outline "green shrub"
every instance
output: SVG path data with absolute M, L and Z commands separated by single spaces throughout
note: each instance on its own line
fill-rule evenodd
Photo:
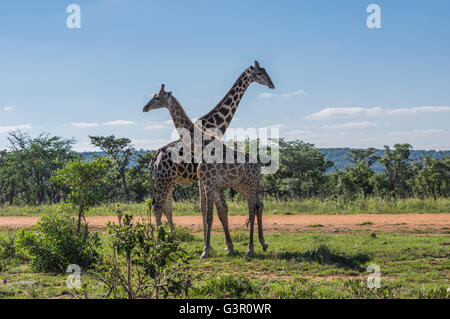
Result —
M 184 271 L 183 265 L 187 264 L 188 258 L 187 254 L 181 246 L 176 234 L 168 231 L 163 227 L 156 227 L 146 221 L 133 223 L 132 216 L 119 214 L 119 225 L 108 223 L 106 228 L 111 236 L 111 246 L 113 254 L 104 258 L 96 264 L 93 270 L 88 272 L 88 275 L 103 284 L 108 290 L 107 297 L 111 294 L 113 298 L 119 298 L 126 297 L 130 299 L 139 298 L 153 298 L 186 296 L 191 285 L 192 277 L 188 272 Z
M 99 257 L 97 250 L 101 245 L 98 233 L 91 234 L 87 231 L 87 227 L 83 226 L 84 232 L 77 232 L 77 220 L 67 215 L 55 216 L 42 216 L 37 225 L 38 233 L 26 232 L 23 230 L 18 230 L 18 237 L 16 242 L 19 249 L 31 258 L 30 266 L 34 272 L 65 272 L 69 264 L 75 264 L 79 266 L 83 269 L 89 268 Z

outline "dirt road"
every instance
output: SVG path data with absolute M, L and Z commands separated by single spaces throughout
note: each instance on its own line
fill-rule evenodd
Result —
M 432 232 L 448 232 L 450 228 L 450 213 L 444 213 L 442 214 L 369 214 L 347 215 L 267 215 L 263 216 L 264 229 L 266 232 L 283 231 L 291 231 L 309 229 L 318 229 L 331 231 L 349 229 L 395 230 L 424 230 Z M 14 229 L 34 226 L 40 217 L 6 216 L 8 217 L 0 217 L 0 229 L 10 228 Z M 195 229 L 200 229 L 202 226 L 202 220 L 200 216 L 174 216 L 174 223 L 179 226 L 184 226 Z M 103 227 L 107 221 L 117 222 L 117 218 L 113 216 L 93 216 L 87 218 L 89 225 L 95 227 Z M 248 216 L 229 216 L 229 224 L 231 228 L 244 227 Z M 220 230 L 221 226 L 218 216 L 214 216 L 213 228 Z

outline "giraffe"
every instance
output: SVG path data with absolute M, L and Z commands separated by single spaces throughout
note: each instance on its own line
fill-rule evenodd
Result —
M 199 187 L 204 233 L 204 248 L 201 258 L 207 258 L 211 249 L 210 240 L 213 218 L 213 204 L 217 205 L 219 217 L 223 225 L 227 247 L 228 255 L 234 255 L 234 249 L 229 231 L 226 211 L 223 206 L 223 189 L 230 187 L 234 188 L 248 201 L 250 237 L 249 246 L 245 256 L 252 255 L 254 248 L 253 241 L 254 219 L 257 215 L 259 241 L 264 251 L 269 247 L 264 241 L 262 225 L 262 219 L 263 205 L 259 198 L 260 166 L 256 163 L 251 163 L 249 154 L 232 149 L 223 144 L 218 138 L 203 131 L 189 119 L 183 108 L 171 92 L 165 92 L 163 84 L 160 91 L 144 106 L 143 112 L 147 112 L 155 109 L 164 108 L 168 109 L 178 132 L 182 138 L 182 142 L 188 147 L 198 160 L 198 154 L 201 158 L 196 172 L 199 183 Z M 204 154 L 203 149 L 212 143 L 221 147 L 224 156 L 228 159 L 227 153 L 234 155 L 231 162 L 223 162 L 219 159 L 218 163 L 210 161 Z M 202 149 L 199 153 L 196 148 L 199 135 L 200 136 Z M 241 164 L 235 161 L 239 158 L 246 159 Z M 187 134 L 189 142 L 184 141 Z
M 175 184 L 184 185 L 196 181 L 197 177 L 196 171 L 197 167 L 197 163 L 176 163 L 172 161 L 171 156 L 173 150 L 180 150 L 183 146 L 181 138 L 157 150 L 150 163 L 150 175 L 155 178 L 156 194 L 153 208 L 157 226 L 161 225 L 161 218 L 163 213 L 165 214 L 172 232 L 174 228 L 172 216 L 172 191 Z M 268 87 L 274 89 L 272 81 L 264 68 L 260 67 L 258 61 L 255 61 L 254 66 L 249 67 L 240 75 L 226 95 L 222 99 L 210 112 L 201 117 L 196 121 L 196 125 L 203 130 L 211 133 L 219 138 L 222 137 L 232 120 L 240 101 L 250 84 L 255 82 Z M 229 211 L 223 194 L 221 194 L 220 208 L 224 210 Z M 219 209 L 218 204 L 215 205 Z

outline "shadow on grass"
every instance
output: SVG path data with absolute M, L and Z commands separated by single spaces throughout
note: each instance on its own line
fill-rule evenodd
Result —
M 291 252 L 265 253 L 267 254 L 259 253 L 255 254 L 251 257 L 257 259 L 262 259 L 285 260 L 295 262 L 316 262 L 323 265 L 334 265 L 338 267 L 361 271 L 365 271 L 365 263 L 371 259 L 367 254 L 361 254 L 359 253 L 349 257 L 336 254 L 330 250 L 328 246 L 322 245 L 315 249 L 304 252 Z

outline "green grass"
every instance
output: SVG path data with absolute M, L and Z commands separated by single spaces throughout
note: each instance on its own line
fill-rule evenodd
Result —
M 192 257 L 185 271 L 191 271 L 198 276 L 189 294 L 190 298 L 450 298 L 447 290 L 450 286 L 450 239 L 446 234 L 398 233 L 390 231 L 379 231 L 374 239 L 370 231 L 358 230 L 335 233 L 323 233 L 319 227 L 298 233 L 274 233 L 266 235 L 266 241 L 269 245 L 268 251 L 263 252 L 259 244 L 255 242 L 255 255 L 251 258 L 243 257 L 249 240 L 247 231 L 232 230 L 232 234 L 237 255 L 232 257 L 226 256 L 225 245 L 223 234 L 213 235 L 211 243 L 214 249 L 209 260 L 199 260 L 203 245 L 202 234 L 200 230 L 196 232 L 181 228 L 177 230 L 184 247 Z M 67 274 L 33 274 L 26 262 L 16 260 L 4 268 L 0 274 L 0 298 L 27 298 L 82 297 L 82 293 L 66 287 Z M 367 267 L 370 263 L 380 265 L 382 289 L 370 289 L 366 287 Z M 105 291 L 93 280 L 83 277 L 89 298 L 101 298 Z M 109 236 L 102 232 L 101 236 L 105 243 Z M 6 238 L 7 233 L 0 233 L 0 237 Z M 106 246 L 103 252 L 108 252 Z
M 324 199 L 313 199 L 282 201 L 268 200 L 264 200 L 264 214 L 269 215 L 318 214 L 382 214 L 387 213 L 394 214 L 417 213 L 446 213 L 450 212 L 450 199 L 446 198 L 432 199 L 418 199 L 414 198 L 406 199 L 390 199 L 372 198 L 362 199 L 363 198 L 351 201 Z M 91 209 L 87 214 L 89 216 L 108 216 L 115 215 L 118 208 L 132 215 L 146 215 L 146 207 L 144 203 L 120 203 L 118 204 L 105 204 Z M 0 216 L 40 216 L 53 213 L 59 209 L 57 205 L 51 205 L 29 206 L 0 206 Z M 174 215 L 200 215 L 200 209 L 198 201 L 182 201 L 173 203 L 173 211 Z M 228 201 L 229 211 L 229 215 L 248 215 L 248 210 L 246 202 L 242 201 Z

